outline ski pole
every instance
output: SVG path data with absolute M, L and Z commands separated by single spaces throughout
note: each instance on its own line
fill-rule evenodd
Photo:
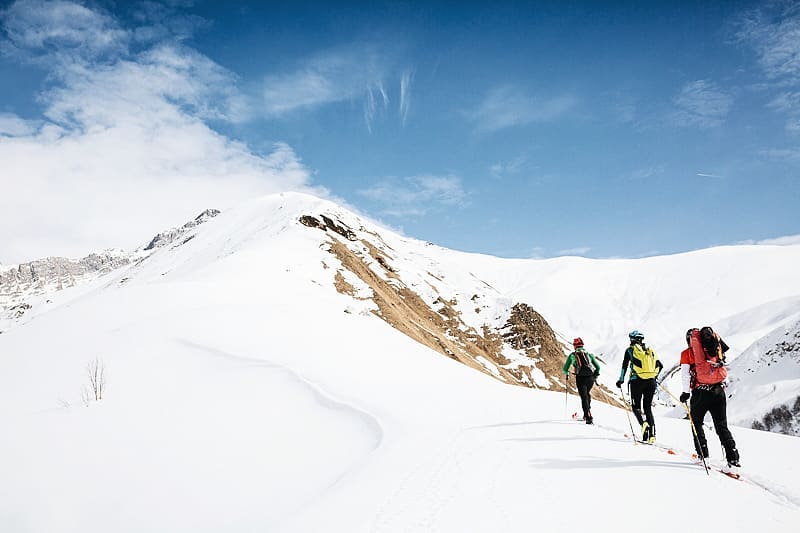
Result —
M 635 446 L 638 442 L 636 438 L 636 434 L 634 431 L 632 423 L 630 416 L 630 404 L 626 398 L 624 392 L 620 386 L 620 390 L 626 407 L 625 410 L 626 416 L 628 420 L 631 431 L 631 435 L 633 440 Z
M 631 427 L 631 431 L 634 444 L 636 445 L 637 441 L 633 433 L 633 429 L 631 421 L 627 402 L 623 393 L 623 399 L 624 409 L 629 422 L 629 426 Z M 600 390 L 605 397 L 608 404 L 613 406 L 613 403 L 608 393 L 600 386 Z
M 674 396 L 667 387 L 662 384 L 659 385 L 664 391 L 683 407 L 687 414 L 689 419 L 695 443 L 696 448 L 704 466 L 706 472 L 710 477 L 710 473 L 705 459 L 694 422 L 689 407 L 685 403 L 680 401 L 680 399 Z
M 566 420 L 568 413 L 568 409 L 567 405 L 568 399 L 569 374 L 565 374 L 565 402 L 564 413 L 564 417 Z

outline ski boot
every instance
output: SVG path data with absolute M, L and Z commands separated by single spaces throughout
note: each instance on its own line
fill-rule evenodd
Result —
M 642 425 L 642 434 L 641 441 L 645 443 L 649 443 L 650 441 L 650 437 L 651 433 L 649 424 L 645 421 Z
M 727 461 L 727 465 L 722 468 L 723 473 L 733 476 L 738 476 L 741 465 L 739 460 L 739 456 L 738 451 L 735 447 L 728 452 L 726 450 Z
M 739 479 L 740 475 L 740 464 L 738 460 L 730 461 L 720 469 L 722 473 L 732 478 Z

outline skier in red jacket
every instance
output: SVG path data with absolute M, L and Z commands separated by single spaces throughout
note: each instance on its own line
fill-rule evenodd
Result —
M 727 370 L 725 366 L 725 353 L 729 348 L 716 332 L 707 326 L 700 329 L 694 328 L 687 331 L 686 338 L 688 346 L 681 354 L 682 393 L 679 400 L 684 404 L 691 396 L 690 413 L 696 432 L 695 447 L 698 455 L 709 457 L 707 441 L 703 427 L 703 421 L 706 413 L 710 412 L 716 432 L 724 449 L 728 465 L 726 471 L 734 472 L 740 467 L 739 454 L 733 437 L 727 425 L 726 402 L 724 382 L 727 377 Z

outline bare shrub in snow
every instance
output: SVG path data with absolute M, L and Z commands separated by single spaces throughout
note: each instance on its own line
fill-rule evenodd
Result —
M 89 380 L 89 386 L 84 392 L 84 403 L 92 399 L 96 401 L 102 399 L 105 383 L 104 365 L 101 359 L 97 358 L 87 364 L 87 373 Z

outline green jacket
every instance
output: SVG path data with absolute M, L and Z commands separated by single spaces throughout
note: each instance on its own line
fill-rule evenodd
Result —
M 575 352 L 570 353 L 567 358 L 563 367 L 563 374 L 568 375 L 570 367 L 575 366 L 576 368 L 576 372 L 577 374 L 578 367 L 576 359 L 576 352 L 580 352 L 585 353 L 588 357 L 592 366 L 595 368 L 593 374 L 596 378 L 600 374 L 599 369 L 600 367 L 594 355 L 588 352 L 582 348 L 578 348 Z

